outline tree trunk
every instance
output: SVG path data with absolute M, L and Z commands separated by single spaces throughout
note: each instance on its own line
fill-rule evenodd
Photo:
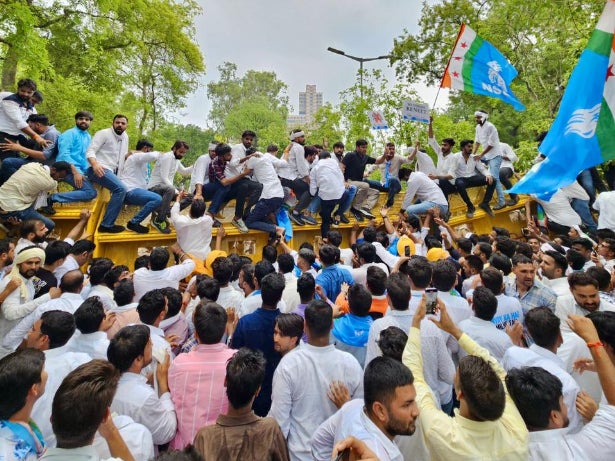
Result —
M 14 48 L 7 43 L 8 48 L 2 67 L 1 86 L 3 90 L 15 92 L 17 67 L 19 58 L 18 54 L 14 50 Z

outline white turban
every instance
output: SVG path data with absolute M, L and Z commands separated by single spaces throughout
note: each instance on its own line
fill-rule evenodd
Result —
M 210 151 L 215 150 L 215 149 L 217 145 L 218 144 L 213 142 L 209 144 L 208 149 Z
M 41 264 L 42 266 L 45 262 L 45 254 L 44 250 L 39 247 L 31 247 L 33 248 L 28 248 L 21 251 L 17 254 L 14 260 L 14 264 L 9 276 L 13 276 L 15 277 L 19 276 L 19 269 L 18 265 L 29 260 L 33 258 L 40 258 Z M 23 282 L 20 286 L 21 296 L 25 299 L 27 299 L 27 288 Z
M 291 133 L 290 138 L 291 141 L 293 141 L 298 138 L 302 136 L 305 136 L 305 133 L 302 131 L 297 132 Z
M 484 120 L 487 120 L 488 116 L 488 114 L 484 112 L 479 110 L 474 113 L 474 115 L 480 117 Z

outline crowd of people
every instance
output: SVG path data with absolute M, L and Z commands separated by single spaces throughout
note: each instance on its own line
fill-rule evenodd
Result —
M 0 458 L 9 460 L 64 459 L 179 460 L 328 460 L 350 449 L 358 459 L 403 460 L 495 459 L 499 460 L 606 459 L 615 454 L 615 227 L 610 210 L 611 192 L 601 192 L 591 203 L 599 218 L 596 224 L 579 182 L 554 194 L 556 204 L 537 198 L 549 221 L 536 221 L 528 204 L 528 225 L 521 237 L 499 227 L 484 235 L 457 232 L 448 222 L 448 194 L 480 185 L 487 188 L 481 208 L 490 213 L 490 193 L 498 192 L 498 208 L 517 204 L 518 196 L 504 197 L 502 186 L 510 177 L 501 160 L 515 161 L 482 111 L 477 112 L 477 142 L 462 140 L 460 153 L 452 153 L 453 139 L 432 145 L 438 154 L 437 165 L 416 145 L 407 158 L 396 155 L 393 144 L 378 159 L 366 155 L 367 141 L 358 140 L 355 151 L 344 155 L 344 145 L 335 144 L 332 153 L 304 144 L 304 133 L 297 130 L 279 159 L 274 145 L 264 154 L 251 148 L 256 135 L 246 130 L 239 145 L 216 144 L 190 168 L 180 164 L 188 144 L 178 140 L 170 153 L 160 154 L 144 139 L 128 155 L 127 117 L 116 115 L 112 128 L 87 136 L 91 113 L 78 112 L 75 127 L 57 137 L 57 155 L 49 166 L 26 151 L 27 158 L 6 155 L 0 170 L 6 179 L 0 190 L 0 215 L 18 225 L 19 240 L 0 240 Z M 140 223 L 153 212 L 152 224 L 162 233 L 176 228 L 177 242 L 134 258 L 134 270 L 105 258 L 92 258 L 96 246 L 83 234 L 90 215 L 86 210 L 63 241 L 49 238 L 54 222 L 36 211 L 40 204 L 52 213 L 54 204 L 96 195 L 90 181 L 109 189 L 112 197 L 99 232 L 120 231 L 115 221 L 124 202 L 143 206 L 127 226 L 136 233 L 149 230 Z M 222 250 L 226 229 L 219 225 L 214 243 L 210 233 L 223 204 L 236 199 L 234 224 L 241 231 L 255 229 L 271 233 L 270 241 L 254 259 Z M 320 206 L 322 245 L 301 244 L 297 251 L 288 246 L 278 214 L 288 188 L 298 201 L 287 217 L 296 225 L 306 225 Z M 0 119 L 1 144 L 7 153 L 26 146 L 24 133 L 45 150 L 51 147 L 30 115 L 16 134 Z M 36 87 L 21 80 L 18 92 L 1 100 L 0 108 L 10 107 L 22 117 Z M 403 181 L 408 181 L 403 211 L 395 218 L 389 213 Z M 179 193 L 172 184 L 175 173 L 192 174 L 188 194 Z M 347 221 L 348 210 L 356 217 L 348 242 L 332 225 Z M 381 181 L 365 180 L 367 163 L 380 165 Z M 59 179 L 72 184 L 75 190 L 41 196 L 51 190 Z M 388 192 L 387 204 L 372 214 L 379 192 Z M 416 158 L 416 172 L 400 166 Z M 62 149 L 69 144 L 71 155 L 63 160 Z M 156 162 L 147 183 L 147 164 Z M 468 198 L 468 217 L 476 212 Z

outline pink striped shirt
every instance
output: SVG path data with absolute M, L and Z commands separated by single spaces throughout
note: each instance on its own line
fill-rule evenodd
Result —
M 228 401 L 224 384 L 227 360 L 237 351 L 229 348 L 224 344 L 219 343 L 211 345 L 200 344 L 188 353 L 178 355 L 173 361 L 170 367 L 168 376 L 171 398 L 175 406 L 178 423 L 177 434 L 171 442 L 171 448 L 182 449 L 192 442 L 198 430 L 205 426 L 215 424 L 219 414 L 226 413 L 228 409 Z

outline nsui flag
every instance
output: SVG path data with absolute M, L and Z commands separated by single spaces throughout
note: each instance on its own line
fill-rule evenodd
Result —
M 615 106 L 615 58 L 613 38 L 615 27 L 615 0 L 609 0 L 606 5 L 597 25 L 570 78 L 557 116 L 539 149 L 546 159 L 532 168 L 510 191 L 514 193 L 552 194 L 559 188 L 570 184 L 582 170 L 615 158 L 615 123 L 613 113 Z
M 517 71 L 508 61 L 494 46 L 477 35 L 475 31 L 466 25 L 462 24 L 442 81 L 441 86 L 500 99 L 509 104 L 519 111 L 525 110 L 525 106 L 517 99 L 510 89 L 510 84 L 517 75 Z

